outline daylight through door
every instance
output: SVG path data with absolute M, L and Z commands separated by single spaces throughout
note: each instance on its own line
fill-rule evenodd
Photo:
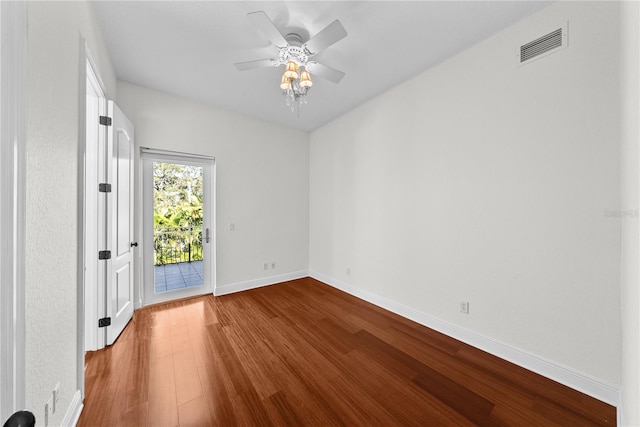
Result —
M 212 233 L 210 215 L 212 161 L 205 161 L 178 156 L 143 153 L 144 184 L 144 214 L 143 223 L 145 246 L 145 277 L 144 304 L 152 303 L 205 293 L 212 292 L 211 273 Z

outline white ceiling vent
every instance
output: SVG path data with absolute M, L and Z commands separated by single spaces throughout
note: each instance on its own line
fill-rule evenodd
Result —
M 531 61 L 542 57 L 566 47 L 568 39 L 567 34 L 567 25 L 565 24 L 542 36 L 536 39 L 519 45 L 517 51 L 518 64 L 522 65 Z

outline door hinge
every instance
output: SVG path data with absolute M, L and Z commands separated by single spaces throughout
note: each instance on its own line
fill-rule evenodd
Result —
M 104 251 L 99 251 L 99 260 L 106 260 L 111 259 L 111 251 L 109 250 L 102 250 Z
M 111 318 L 109 317 L 105 317 L 98 320 L 98 328 L 110 326 L 111 324 Z
M 100 125 L 108 126 L 112 126 L 112 118 L 107 116 L 99 116 L 99 121 Z
M 100 183 L 99 186 L 99 192 L 105 193 L 109 193 L 112 191 L 111 188 L 111 184 L 107 183 Z

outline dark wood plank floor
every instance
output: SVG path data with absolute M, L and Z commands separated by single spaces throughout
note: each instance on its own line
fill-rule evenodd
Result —
M 372 305 L 314 280 L 308 278 L 221 297 L 206 296 L 138 310 L 122 335 L 112 347 L 87 354 L 85 406 L 78 426 L 361 426 L 444 426 L 457 425 L 563 426 L 616 425 L 615 408 Z

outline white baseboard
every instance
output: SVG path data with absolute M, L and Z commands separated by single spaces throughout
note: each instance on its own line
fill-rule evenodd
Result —
M 233 293 L 256 288 L 270 285 L 292 280 L 308 277 L 309 275 L 307 270 L 288 273 L 262 278 L 241 282 L 221 286 L 217 286 L 214 290 L 214 296 L 220 296 Z
M 77 390 L 74 394 L 73 398 L 69 407 L 61 423 L 61 426 L 66 427 L 75 427 L 79 419 L 83 408 L 82 395 L 81 391 Z
M 618 408 L 620 400 L 619 391 L 617 387 L 604 383 L 585 374 L 514 347 L 483 336 L 474 332 L 420 311 L 402 304 L 317 272 L 309 271 L 309 276 L 324 283 L 425 326 L 529 370 L 593 397 Z

